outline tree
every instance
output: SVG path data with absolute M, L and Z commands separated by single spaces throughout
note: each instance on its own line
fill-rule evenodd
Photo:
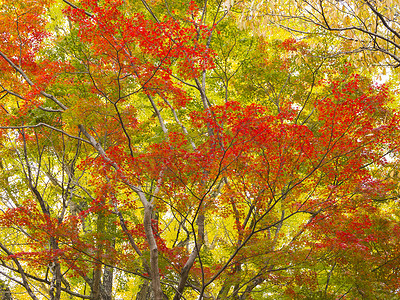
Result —
M 335 294 L 329 289 L 334 286 L 338 295 L 349 293 L 359 297 L 366 293 L 395 296 L 399 288 L 375 290 L 369 287 L 398 283 L 387 277 L 396 270 L 396 240 L 390 237 L 387 227 L 397 230 L 392 221 L 379 216 L 387 208 L 373 205 L 373 200 L 390 198 L 391 181 L 379 180 L 374 172 L 385 169 L 388 155 L 398 155 L 398 115 L 390 106 L 394 94 L 384 85 L 375 85 L 371 79 L 362 76 L 342 57 L 327 58 L 304 42 L 261 38 L 237 28 L 234 16 L 236 6 L 228 7 L 220 3 L 183 3 L 83 0 L 78 3 L 16 0 L 1 5 L 1 89 L 1 201 L 2 251 L 0 271 L 15 299 L 47 297 L 51 299 L 110 299 L 117 297 L 144 299 L 268 299 L 316 296 L 322 292 L 312 286 L 319 280 L 326 280 L 325 296 Z M 366 266 L 383 272 L 363 286 L 356 280 L 343 291 L 341 278 L 359 273 L 331 272 L 325 277 L 319 273 L 343 259 L 355 266 L 359 256 L 369 253 Z M 364 223 L 359 240 L 352 238 L 353 228 Z M 340 237 L 340 243 L 333 257 L 326 254 Z M 384 258 L 378 255 L 382 250 L 388 253 Z M 354 252 L 343 251 L 342 244 Z M 377 226 L 387 221 L 390 226 Z M 299 282 L 307 283 L 303 289 Z
M 270 2 L 254 1 L 248 4 L 242 15 L 241 22 L 254 22 L 265 25 L 274 24 L 289 31 L 298 38 L 308 38 L 318 36 L 330 35 L 331 54 L 351 54 L 352 60 L 363 62 L 363 66 L 368 68 L 372 65 L 378 65 L 384 67 L 399 67 L 400 59 L 398 52 L 400 48 L 399 21 L 399 7 L 397 2 L 391 0 L 383 1 L 359 0 L 343 0 L 337 1 L 321 0 L 282 1 L 278 0 Z

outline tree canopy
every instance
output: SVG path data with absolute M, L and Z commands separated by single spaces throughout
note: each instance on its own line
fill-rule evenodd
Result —
M 398 148 L 400 144 L 397 82 L 394 77 L 382 84 L 375 77 L 386 68 L 398 65 L 398 7 L 387 2 L 381 6 L 371 1 L 313 1 L 282 2 L 118 0 L 0 0 L 0 292 L 2 299 L 138 299 L 398 299 L 400 291 L 399 253 L 400 231 Z

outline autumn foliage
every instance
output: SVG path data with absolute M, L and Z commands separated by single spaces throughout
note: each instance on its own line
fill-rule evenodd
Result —
M 194 1 L 177 3 L 122 1 L 23 1 L 0 2 L 0 185 L 1 215 L 0 289 L 15 299 L 103 299 L 359 299 L 376 298 L 395 299 L 399 295 L 398 254 L 397 163 L 399 132 L 399 116 L 396 108 L 396 91 L 365 76 L 343 56 L 328 57 L 323 49 L 312 48 L 309 43 L 284 36 L 267 38 L 254 35 L 249 28 L 239 29 L 234 6 Z

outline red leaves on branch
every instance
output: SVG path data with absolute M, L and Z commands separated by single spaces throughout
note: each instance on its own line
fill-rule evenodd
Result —
M 143 89 L 150 94 L 160 93 L 164 95 L 178 93 L 178 99 L 182 91 L 177 90 L 172 82 L 170 68 L 176 64 L 179 75 L 186 79 L 198 77 L 202 71 L 214 68 L 212 58 L 214 53 L 203 43 L 210 31 L 204 26 L 198 26 L 194 23 L 187 25 L 173 19 L 165 19 L 159 22 L 150 21 L 138 12 L 131 15 L 123 14 L 119 9 L 123 1 L 107 1 L 100 7 L 96 1 L 82 1 L 82 7 L 91 13 L 91 17 L 87 16 L 84 10 L 79 10 L 69 7 L 64 11 L 71 20 L 78 23 L 82 42 L 90 43 L 93 53 L 98 59 L 107 61 L 112 60 L 116 69 L 120 68 L 122 74 L 131 74 L 136 77 Z M 142 54 L 146 55 L 146 59 L 141 58 Z

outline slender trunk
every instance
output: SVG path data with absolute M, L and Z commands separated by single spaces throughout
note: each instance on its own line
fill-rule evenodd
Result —
M 49 293 L 52 300 L 59 300 L 61 297 L 61 277 L 62 277 L 60 264 L 57 258 L 55 258 L 52 263 L 51 266 L 51 272 L 53 277 L 52 277 L 50 289 Z M 51 249 L 54 250 L 59 250 L 58 243 L 54 237 L 50 238 Z M 54 291 L 55 289 L 55 293 L 54 295 Z
M 151 288 L 154 294 L 154 300 L 163 300 L 163 294 L 161 288 L 160 276 L 159 272 L 158 261 L 158 249 L 154 235 L 151 222 L 151 218 L 153 211 L 153 206 L 147 201 L 145 208 L 144 215 L 144 228 L 146 236 L 147 241 L 149 245 L 150 255 L 150 265 L 151 275 L 150 273 L 151 281 Z
M 181 274 L 181 276 L 176 293 L 173 299 L 177 300 L 181 299 L 190 271 L 197 257 L 204 242 L 204 231 L 205 233 L 204 226 L 205 218 L 204 214 L 200 213 L 197 218 L 198 232 L 197 242 L 185 265 L 182 269 Z
M 101 264 L 97 262 L 96 261 L 95 266 L 93 273 L 93 280 L 92 291 L 91 295 L 93 300 L 102 300 L 100 296 L 101 296 L 100 290 L 101 278 Z
M 104 269 L 103 277 L 104 295 L 105 296 L 103 300 L 112 300 L 112 293 L 113 281 L 114 269 L 111 267 L 105 266 Z
M 102 300 L 101 297 L 101 291 L 100 293 L 101 285 L 102 265 L 100 261 L 103 249 L 102 244 L 102 233 L 103 233 L 105 229 L 104 222 L 105 222 L 104 218 L 105 218 L 103 213 L 99 212 L 97 216 L 97 229 L 96 227 L 97 233 L 96 252 L 95 257 L 96 261 L 95 262 L 95 266 L 93 272 L 93 276 L 92 299 L 95 300 Z

